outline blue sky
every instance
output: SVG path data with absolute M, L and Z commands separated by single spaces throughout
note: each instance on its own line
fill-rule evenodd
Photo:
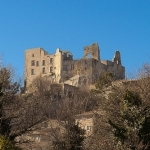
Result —
M 0 56 L 3 56 L 3 59 L 6 64 L 11 64 L 16 70 L 19 75 L 23 77 L 24 63 L 24 54 L 25 50 L 30 48 L 41 47 L 50 53 L 54 53 L 57 47 L 58 48 L 71 51 L 76 59 L 83 57 L 83 47 L 91 44 L 95 42 L 99 43 L 101 59 L 106 59 L 111 60 L 113 57 L 116 50 L 121 51 L 122 63 L 126 68 L 126 74 L 133 73 L 137 68 L 141 67 L 143 63 L 150 62 L 150 0 L 78 0 L 0 0 Z

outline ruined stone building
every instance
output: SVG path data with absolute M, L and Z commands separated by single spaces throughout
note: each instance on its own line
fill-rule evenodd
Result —
M 71 52 L 62 50 L 59 48 L 56 49 L 56 53 L 54 54 L 50 54 L 47 52 L 42 48 L 37 48 L 29 49 L 25 51 L 25 79 L 26 87 L 28 87 L 36 77 L 45 77 L 53 82 L 59 83 L 63 83 L 68 85 L 77 86 L 75 87 L 87 85 L 94 83 L 103 72 L 111 72 L 115 75 L 116 79 L 124 79 L 125 77 L 125 68 L 121 63 L 121 59 L 120 52 L 116 50 L 114 57 L 112 61 L 108 60 L 101 60 L 100 55 L 100 51 L 99 47 L 97 43 L 94 43 L 94 44 L 84 47 L 84 55 L 81 59 L 77 60 L 74 60 Z

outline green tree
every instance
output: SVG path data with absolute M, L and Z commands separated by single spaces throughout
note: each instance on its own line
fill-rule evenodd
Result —
M 109 123 L 111 126 L 113 130 L 112 131 L 114 135 L 115 139 L 115 143 L 118 149 L 124 149 L 125 147 L 131 150 L 146 150 L 150 149 L 150 144 L 149 146 L 150 138 L 150 128 L 149 130 L 150 124 L 150 107 L 143 107 L 142 103 L 142 99 L 140 98 L 139 94 L 133 91 L 127 90 L 126 90 L 124 94 L 123 93 L 122 98 L 120 102 L 120 106 L 121 108 L 117 119 L 112 121 L 110 117 Z
M 114 74 L 110 72 L 106 72 L 101 75 L 99 77 L 95 85 L 96 89 L 101 90 L 105 87 L 108 87 L 112 85 L 112 81 L 114 81 L 115 77 L 114 79 Z
M 114 82 L 113 74 L 112 75 L 108 73 L 104 74 L 100 76 L 98 81 L 96 84 L 96 88 L 97 92 L 100 97 L 104 95 L 99 104 L 99 109 L 105 111 L 104 117 L 104 121 L 100 115 L 97 119 L 94 125 L 95 132 L 93 133 L 94 149 L 102 149 L 106 147 L 105 149 L 117 149 L 122 150 L 126 149 L 131 150 L 146 150 L 150 149 L 150 111 L 150 101 L 149 103 L 150 98 L 149 89 L 150 85 L 149 70 L 149 66 L 145 68 L 142 72 L 141 76 L 139 76 L 138 80 L 134 80 L 118 82 Z M 109 145 L 110 146 L 106 146 L 106 144 Z
M 8 139 L 10 138 L 11 140 L 11 122 L 12 116 L 10 114 L 10 110 L 12 107 L 12 105 L 16 96 L 15 94 L 18 92 L 19 88 L 19 84 L 17 83 L 12 83 L 10 77 L 11 79 L 11 74 L 10 70 L 5 69 L 7 68 L 2 68 L 0 71 L 0 150 L 19 150 L 21 149 L 17 147 Z
M 10 136 L 11 128 L 11 118 L 12 120 L 10 113 L 12 112 L 10 112 L 13 105 L 14 101 L 16 97 L 16 94 L 19 90 L 19 84 L 17 82 L 13 83 L 11 81 L 11 74 L 10 70 L 6 69 L 7 68 L 4 68 L 0 69 L 0 94 L 1 92 L 0 97 L 0 134 L 6 137 L 8 137 Z
M 18 147 L 13 144 L 10 140 L 5 137 L 0 135 L 0 150 L 20 150 L 22 149 Z

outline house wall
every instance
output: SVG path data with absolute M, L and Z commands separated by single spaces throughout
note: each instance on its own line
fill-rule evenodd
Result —
M 86 136 L 90 136 L 92 134 L 93 126 L 93 119 L 94 115 L 93 112 L 87 112 L 76 116 L 76 119 L 75 120 L 77 124 L 79 124 L 80 127 L 86 131 Z

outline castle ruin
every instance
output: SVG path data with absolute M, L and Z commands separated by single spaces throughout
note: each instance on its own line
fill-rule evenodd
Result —
M 112 61 L 108 60 L 101 60 L 100 55 L 100 51 L 99 47 L 97 43 L 94 43 L 94 44 L 84 47 L 84 57 L 78 60 L 74 60 L 71 52 L 62 50 L 58 48 L 56 49 L 56 53 L 54 54 L 49 54 L 42 48 L 37 48 L 29 49 L 25 51 L 25 83 L 26 87 L 29 87 L 33 80 L 37 78 L 38 77 L 45 77 L 52 81 L 53 82 L 58 83 L 62 83 L 77 87 L 85 85 L 89 85 L 95 83 L 99 76 L 101 74 L 105 72 L 112 72 L 114 75 L 116 79 L 124 79 L 125 77 L 125 68 L 121 63 L 121 59 L 120 52 L 116 50 L 114 57 Z

